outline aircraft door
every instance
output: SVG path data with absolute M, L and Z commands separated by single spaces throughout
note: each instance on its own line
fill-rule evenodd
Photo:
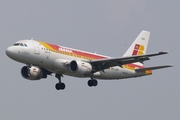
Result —
M 50 53 L 51 52 L 46 49 L 44 53 L 45 55 L 45 59 L 48 60 L 49 60 Z
M 35 54 L 40 55 L 40 44 L 38 42 L 34 41 L 33 40 L 34 46 L 34 52 Z

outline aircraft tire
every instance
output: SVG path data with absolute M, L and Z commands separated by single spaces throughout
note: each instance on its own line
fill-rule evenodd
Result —
M 98 85 L 98 81 L 96 80 L 92 80 L 93 86 L 97 86 Z
M 65 84 L 63 83 L 57 83 L 55 86 L 56 89 L 59 90 L 64 90 L 65 88 Z
M 92 79 L 94 80 L 89 80 L 88 83 L 89 88 L 90 87 L 95 86 L 99 85 L 98 84 L 97 80 L 96 80 Z
M 92 80 L 89 80 L 88 82 L 88 86 L 91 87 L 93 86 L 93 84 Z

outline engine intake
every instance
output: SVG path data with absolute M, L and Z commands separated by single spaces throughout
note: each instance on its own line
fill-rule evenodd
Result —
M 91 73 L 92 69 L 92 67 L 90 63 L 85 62 L 81 61 L 76 61 L 74 60 L 70 62 L 69 66 L 69 70 L 74 73 L 76 73 L 82 75 L 88 74 Z
M 43 76 L 43 72 L 40 68 L 33 66 L 29 68 L 30 67 L 25 66 L 23 68 L 22 66 L 21 73 L 22 77 L 29 80 L 39 80 L 45 76 L 48 76 L 46 75 Z

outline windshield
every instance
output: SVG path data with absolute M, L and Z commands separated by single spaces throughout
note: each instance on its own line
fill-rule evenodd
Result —
M 14 46 L 19 46 L 21 44 L 19 43 L 15 43 Z
M 17 46 L 28 47 L 27 44 L 23 43 L 15 43 L 14 46 Z

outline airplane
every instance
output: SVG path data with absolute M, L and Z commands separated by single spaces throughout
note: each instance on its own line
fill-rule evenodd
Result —
M 23 78 L 33 81 L 39 80 L 45 78 L 49 75 L 55 74 L 55 76 L 59 82 L 54 86 L 58 90 L 65 90 L 65 84 L 60 79 L 65 75 L 82 78 L 90 78 L 87 83 L 90 87 L 99 85 L 97 80 L 117 80 L 127 78 L 131 78 L 144 76 L 151 75 L 153 70 L 165 68 L 172 67 L 171 65 L 167 65 L 150 67 L 144 67 L 144 61 L 150 60 L 150 57 L 168 54 L 168 52 L 159 52 L 150 54 L 146 54 L 146 52 L 150 35 L 150 32 L 143 30 L 138 36 L 129 48 L 122 57 L 118 57 L 116 58 L 102 55 L 98 54 L 70 48 L 58 45 L 56 45 L 37 40 L 22 40 L 15 42 L 15 44 L 11 46 L 6 49 L 6 55 L 12 59 L 18 62 L 25 64 L 21 70 L 21 74 Z

